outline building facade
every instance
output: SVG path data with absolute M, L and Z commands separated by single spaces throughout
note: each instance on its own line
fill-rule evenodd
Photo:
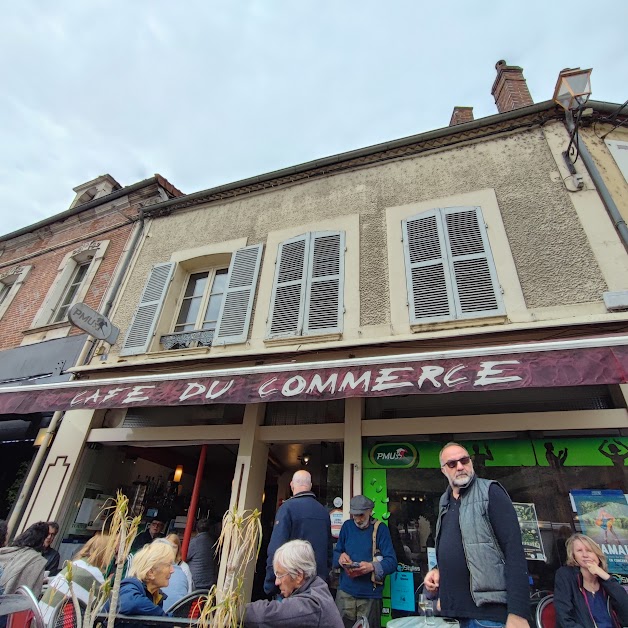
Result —
M 438 499 L 445 485 L 437 453 L 448 440 L 462 441 L 473 454 L 477 472 L 501 480 L 517 503 L 534 507 L 540 531 L 529 549 L 530 571 L 538 588 L 546 586 L 552 566 L 559 560 L 561 535 L 575 527 L 572 491 L 609 489 L 626 492 L 628 312 L 607 305 L 628 289 L 628 254 L 596 186 L 581 162 L 575 163 L 584 186 L 574 189 L 562 154 L 570 140 L 562 112 L 551 102 L 522 101 L 521 70 L 500 61 L 493 91 L 501 113 L 476 121 L 466 107 L 454 112 L 451 126 L 151 205 L 144 210 L 145 229 L 110 315 L 122 332 L 114 347 L 99 343 L 89 363 L 72 369 L 77 380 L 58 386 L 35 386 L 28 397 L 18 390 L 0 391 L 0 409 L 31 413 L 44 406 L 67 413 L 46 461 L 47 469 L 63 468 L 63 475 L 41 474 L 39 494 L 58 489 L 58 499 L 32 501 L 25 524 L 48 513 L 63 519 L 66 532 L 78 535 L 92 524 L 80 505 L 123 486 L 148 516 L 167 516 L 176 528 L 188 514 L 219 518 L 228 506 L 262 509 L 267 532 L 295 469 L 308 467 L 321 500 L 347 518 L 349 497 L 362 492 L 376 500 L 376 514 L 389 524 L 404 572 L 425 574 Z M 581 133 L 603 164 L 589 133 L 618 107 L 593 101 L 589 125 Z M 392 580 L 385 595 L 386 618 L 403 612 Z M 198 503 L 188 502 L 195 476 L 204 478 Z

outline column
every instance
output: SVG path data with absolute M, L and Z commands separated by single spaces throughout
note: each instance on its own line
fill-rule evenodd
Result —
M 347 398 L 345 402 L 344 462 L 343 485 L 343 518 L 349 518 L 349 503 L 352 496 L 362 493 L 362 439 L 361 424 L 364 413 L 364 398 Z

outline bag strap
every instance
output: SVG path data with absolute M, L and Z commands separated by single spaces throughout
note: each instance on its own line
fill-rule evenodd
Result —
M 373 561 L 375 561 L 375 557 L 378 550 L 376 541 L 378 528 L 381 522 L 379 520 L 375 520 L 374 522 L 372 538 L 372 555 Z M 373 583 L 374 587 L 383 584 L 375 579 L 375 570 L 371 574 L 371 579 Z

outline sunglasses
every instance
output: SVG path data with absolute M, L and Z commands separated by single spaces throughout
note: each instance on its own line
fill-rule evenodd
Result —
M 471 460 L 470 456 L 464 456 L 456 460 L 450 460 L 441 465 L 441 467 L 447 466 L 448 468 L 452 469 L 456 468 L 458 463 L 460 463 L 464 466 L 468 464 Z

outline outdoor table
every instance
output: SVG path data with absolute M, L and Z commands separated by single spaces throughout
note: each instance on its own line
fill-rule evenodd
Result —
M 430 618 L 430 623 L 427 623 L 424 614 L 419 616 L 410 616 L 391 620 L 387 624 L 387 628 L 458 628 L 459 625 L 457 621 L 447 618 L 435 616 Z

